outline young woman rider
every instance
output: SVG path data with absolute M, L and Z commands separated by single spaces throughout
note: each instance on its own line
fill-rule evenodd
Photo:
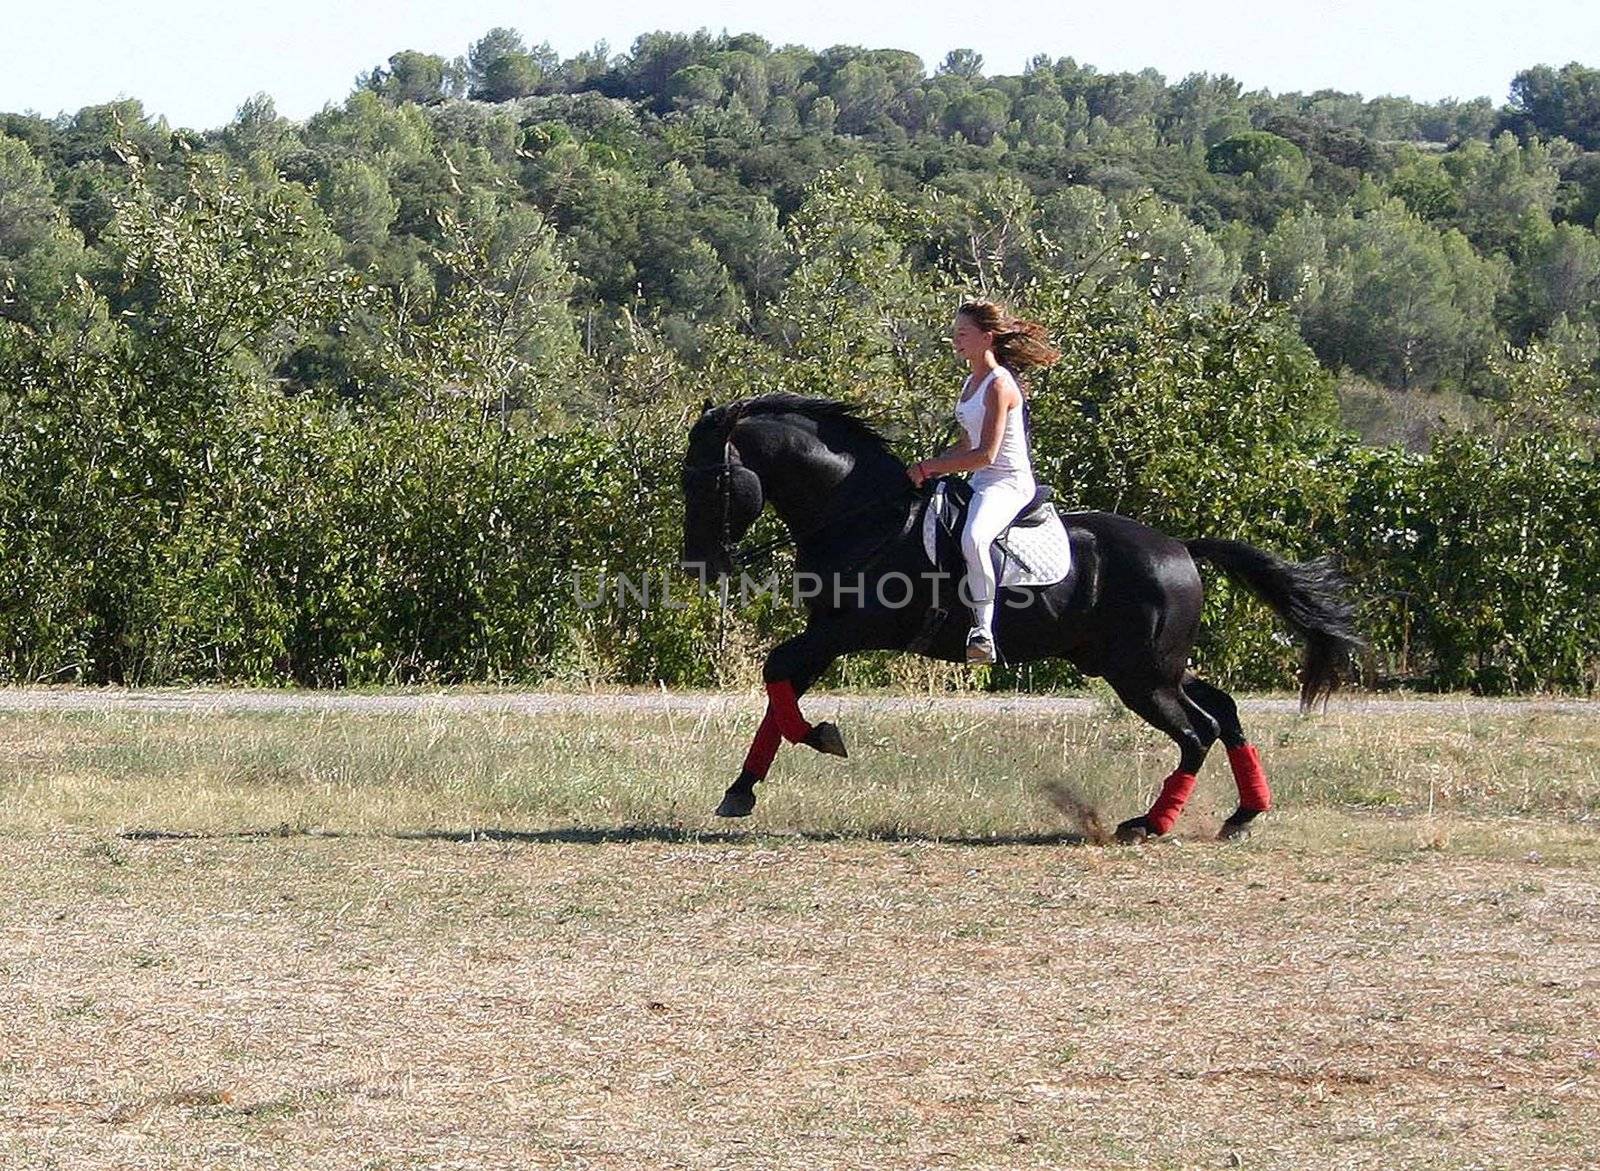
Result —
M 973 625 L 967 640 L 967 662 L 992 663 L 996 658 L 993 623 L 997 585 L 990 557 L 990 544 L 1033 497 L 1035 489 L 1024 417 L 1023 391 L 1015 375 L 1026 369 L 1051 365 L 1060 356 L 1039 324 L 1015 317 L 993 301 L 971 299 L 958 307 L 952 327 L 952 346 L 970 368 L 954 410 L 967 441 L 907 470 L 913 482 L 920 487 L 925 480 L 950 473 L 969 472 L 973 493 L 961 542 L 967 568 L 963 597 L 973 606 Z

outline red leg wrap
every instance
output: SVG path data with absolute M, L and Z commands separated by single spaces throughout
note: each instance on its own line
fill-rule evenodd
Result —
M 1252 812 L 1266 811 L 1271 805 L 1271 792 L 1255 746 L 1248 743 L 1236 748 L 1230 747 L 1226 751 L 1238 790 L 1240 808 Z
M 759 780 L 765 778 L 780 746 L 781 736 L 776 716 L 770 704 L 760 724 L 743 764 L 743 768 Z
M 802 742 L 812 729 L 801 713 L 792 684 L 787 679 L 766 684 L 769 701 L 769 711 L 775 718 L 782 737 L 792 743 Z
M 1194 789 L 1198 778 L 1194 774 L 1176 770 L 1164 780 L 1161 793 L 1146 815 L 1146 823 L 1155 834 L 1165 834 L 1172 828 Z

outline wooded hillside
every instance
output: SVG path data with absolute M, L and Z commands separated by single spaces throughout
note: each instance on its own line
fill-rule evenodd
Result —
M 261 96 L 220 129 L 176 129 L 131 101 L 55 118 L 0 114 L 0 669 L 7 679 L 356 681 L 551 677 L 712 682 L 794 619 L 772 606 L 642 613 L 578 607 L 569 568 L 670 568 L 678 540 L 676 465 L 695 403 L 784 388 L 870 402 L 913 457 L 941 432 L 958 373 L 943 337 L 958 296 L 1005 298 L 1051 326 L 1067 358 L 1034 384 L 1039 463 L 1069 501 L 1128 512 L 1181 533 L 1239 536 L 1302 555 L 1338 551 L 1368 598 L 1369 677 L 1490 690 L 1593 687 L 1600 674 L 1600 485 L 1594 438 L 1600 340 L 1600 71 L 1574 64 L 1519 73 L 1504 104 L 1245 92 L 1228 77 L 1114 74 L 1040 57 L 1019 77 L 988 76 L 976 55 L 956 51 L 933 71 L 901 51 L 776 49 L 754 36 L 650 34 L 619 56 L 598 51 L 565 61 L 501 28 L 456 60 L 402 51 L 304 124 L 281 119 Z M 1203 666 L 1235 682 L 1282 684 L 1293 658 L 1252 603 L 1216 589 Z

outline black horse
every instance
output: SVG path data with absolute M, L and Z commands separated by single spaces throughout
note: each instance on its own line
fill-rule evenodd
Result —
M 748 816 L 782 738 L 843 757 L 844 741 L 834 724 L 806 722 L 797 700 L 839 655 L 870 649 L 911 649 L 937 659 L 964 661 L 968 613 L 926 560 L 918 524 L 922 498 L 884 438 L 851 407 L 827 400 L 774 393 L 704 410 L 692 428 L 681 477 L 686 505 L 683 568 L 705 581 L 735 572 L 733 547 L 769 504 L 788 528 L 797 550 L 796 579 L 807 581 L 808 626 L 772 650 L 763 667 L 769 703 L 744 764 L 716 812 L 722 817 Z M 1236 837 L 1271 801 L 1256 749 L 1246 741 L 1232 697 L 1186 670 L 1201 614 L 1202 586 L 1196 560 L 1210 561 L 1262 598 L 1305 640 L 1301 698 L 1304 707 L 1331 692 L 1351 651 L 1360 645 L 1338 575 L 1326 559 L 1296 565 L 1236 540 L 1176 540 L 1127 517 L 1101 512 L 1065 513 L 1075 567 L 1057 586 L 1003 588 L 996 609 L 996 642 L 1006 662 L 1060 656 L 1088 675 L 1103 676 L 1128 708 L 1176 741 L 1181 759 L 1148 812 L 1118 825 L 1119 841 L 1164 834 L 1177 819 L 1212 743 L 1223 740 L 1238 788 L 1239 804 L 1220 834 Z

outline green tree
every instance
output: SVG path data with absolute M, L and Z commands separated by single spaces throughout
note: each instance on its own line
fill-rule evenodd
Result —
M 1511 84 L 1507 121 L 1525 135 L 1536 134 L 1546 139 L 1561 136 L 1590 150 L 1600 150 L 1600 70 L 1572 62 L 1558 70 L 1542 65 L 1518 73 Z
M 837 103 L 829 96 L 824 95 L 813 100 L 806 111 L 804 122 L 807 128 L 825 137 L 834 134 L 838 113 Z
M 337 161 L 318 193 L 319 201 L 332 226 L 346 242 L 363 247 L 363 255 L 370 257 L 383 247 L 400 206 L 390 190 L 387 178 L 382 171 L 356 158 Z
M 527 53 L 501 55 L 485 69 L 481 86 L 473 95 L 486 101 L 499 102 L 513 100 L 534 93 L 540 85 L 544 75 L 535 58 Z
M 1296 144 L 1275 134 L 1263 131 L 1244 131 L 1230 136 L 1212 145 L 1206 153 L 1206 164 L 1209 171 L 1237 175 L 1261 172 L 1273 164 L 1301 167 L 1305 165 L 1305 155 Z
M 386 67 L 379 67 L 358 79 L 358 83 L 394 103 L 433 104 L 460 93 L 464 79 L 462 67 L 437 55 L 404 50 L 389 57 Z
M 838 130 L 848 134 L 863 134 L 880 128 L 889 120 L 889 113 L 897 92 L 886 71 L 867 60 L 859 58 L 851 61 L 833 75 L 827 91 L 838 107 Z
M 1585 404 L 1595 385 L 1535 348 L 1502 363 L 1499 376 L 1509 391 L 1494 425 L 1442 434 L 1424 460 L 1409 464 L 1386 505 L 1354 512 L 1373 528 L 1346 538 L 1384 603 L 1370 616 L 1387 646 L 1406 646 L 1419 661 L 1405 664 L 1442 687 L 1494 692 L 1511 689 L 1594 688 L 1600 666 L 1600 626 L 1595 621 L 1591 594 L 1600 578 L 1600 469 Z
M 949 51 L 937 71 L 941 75 L 962 79 L 970 83 L 983 80 L 983 56 L 970 49 L 961 48 Z
M 1455 181 L 1437 156 L 1418 151 L 1415 147 L 1407 146 L 1400 151 L 1397 164 L 1389 182 L 1389 191 L 1404 202 L 1409 209 L 1421 219 L 1431 221 L 1456 221 L 1463 211 L 1463 195 Z
M 1454 222 L 1481 252 L 1513 252 L 1530 214 L 1548 216 L 1553 207 L 1559 183 L 1559 167 L 1566 151 L 1536 142 L 1521 144 L 1509 133 L 1501 133 L 1492 144 L 1469 142 L 1447 154 L 1441 162 L 1460 190 L 1460 211 Z
M 506 425 L 515 411 L 532 411 L 536 416 L 559 410 L 577 358 L 577 336 L 568 306 L 572 288 L 571 270 L 549 224 L 535 211 L 475 199 L 461 216 L 438 212 L 441 240 L 429 256 L 435 275 L 434 286 L 418 298 L 402 287 L 393 294 L 392 327 L 383 334 L 378 350 L 368 358 L 368 367 L 391 395 L 396 393 L 440 411 L 450 401 L 468 404 L 483 417 Z
M 1561 182 L 1558 188 L 1555 218 L 1600 230 L 1600 152 L 1591 152 L 1574 157 L 1562 170 Z
M 694 64 L 677 71 L 668 79 L 666 93 L 676 108 L 685 109 L 716 105 L 724 99 L 726 92 L 719 71 L 707 65 Z
M 752 116 L 759 118 L 767 111 L 770 95 L 766 54 L 730 49 L 714 55 L 709 62 L 718 72 L 723 85 L 729 94 L 737 97 Z
M 278 115 L 274 102 L 268 95 L 258 93 L 240 106 L 233 120 L 221 132 L 222 143 L 232 157 L 248 165 L 262 181 L 275 174 L 289 155 L 302 145 L 297 124 Z
M 517 31 L 497 26 L 474 44 L 467 53 L 465 75 L 469 97 L 490 102 L 501 102 L 523 97 L 536 92 L 546 76 L 558 69 L 559 62 L 546 44 L 531 52 Z
M 954 99 L 945 111 L 944 121 L 948 132 L 960 134 L 969 141 L 981 145 L 987 145 L 1005 130 L 1010 116 L 1010 100 L 1003 92 L 991 87 L 977 91 L 965 93 Z
M 930 446 L 944 428 L 944 407 L 928 403 L 927 388 L 948 380 L 951 367 L 944 336 L 950 301 L 936 275 L 916 270 L 911 249 L 929 227 L 925 214 L 895 198 L 870 176 L 842 168 L 821 175 L 788 227 L 794 270 L 768 317 L 768 327 L 785 363 L 775 371 L 771 388 L 839 396 L 842 392 L 888 406 L 911 431 L 920 447 Z
M 1241 100 L 1242 86 L 1228 75 L 1191 74 L 1168 90 L 1161 118 L 1162 131 L 1167 139 L 1194 149 L 1206 148 L 1248 128 L 1248 117 Z
M 1303 284 L 1301 320 L 1307 338 L 1325 362 L 1354 369 L 1401 387 L 1440 384 L 1462 385 L 1480 371 L 1495 342 L 1494 299 L 1508 284 L 1505 264 L 1479 256 L 1461 234 L 1451 229 L 1442 233 L 1416 219 L 1399 200 L 1388 200 L 1359 218 L 1348 213 L 1319 223 L 1325 249 L 1319 257 L 1314 234 L 1297 236 L 1288 229 L 1269 242 L 1269 264 L 1277 290 L 1288 293 L 1291 281 Z
M 1560 318 L 1576 321 L 1585 318 L 1600 319 L 1600 240 L 1594 233 L 1571 224 L 1553 225 L 1547 220 L 1533 222 L 1519 250 L 1524 258 L 1515 273 L 1511 292 L 1512 314 L 1519 338 L 1545 334 Z
M 66 224 L 55 203 L 54 192 L 42 165 L 22 141 L 0 135 L 0 315 L 39 329 L 52 322 L 64 324 L 63 315 L 74 311 L 65 294 L 92 267 L 81 238 Z

